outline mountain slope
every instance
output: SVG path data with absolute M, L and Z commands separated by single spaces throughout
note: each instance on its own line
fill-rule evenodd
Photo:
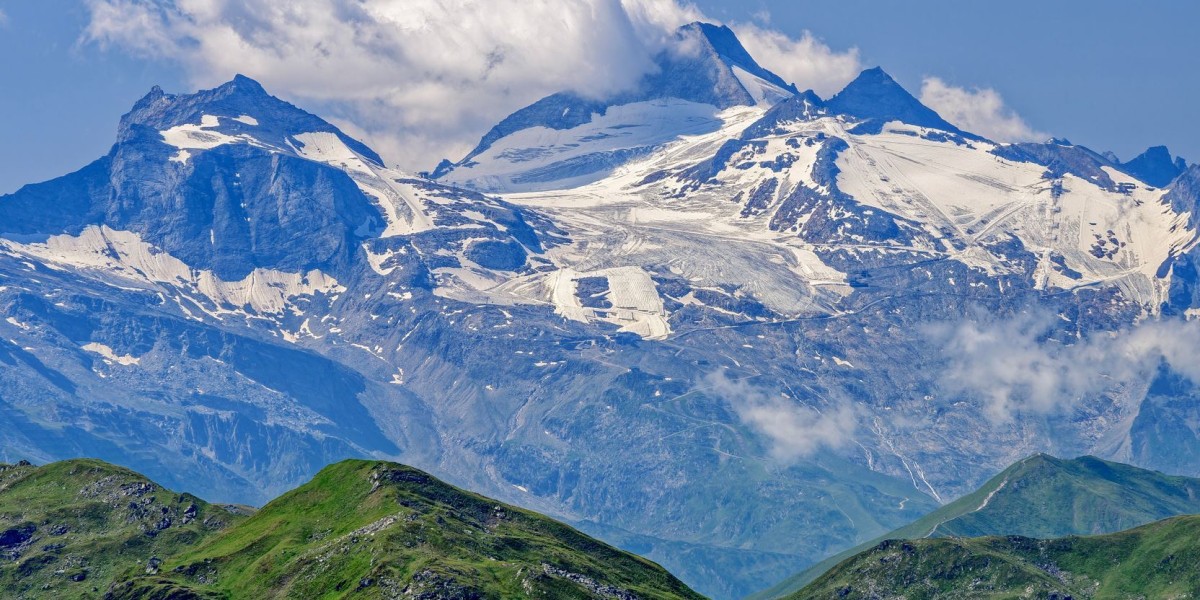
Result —
M 114 581 L 158 569 L 165 557 L 174 555 L 242 522 L 245 517 L 240 510 L 211 505 L 189 494 L 180 494 L 164 489 L 137 473 L 94 460 L 76 459 L 38 467 L 27 464 L 0 464 L 0 595 L 16 598 L 93 598 L 101 596 Z
M 1088 456 L 1067 460 L 1039 454 L 1018 462 L 994 477 L 974 492 L 945 505 L 912 523 L 856 547 L 837 554 L 759 594 L 755 598 L 777 598 L 796 591 L 840 563 L 886 540 L 911 540 L 940 537 L 1017 536 L 1043 539 L 1067 536 L 1112 533 L 1178 515 L 1200 513 L 1200 479 L 1172 476 Z
M 885 542 L 839 565 L 790 599 L 824 598 L 875 599 L 926 598 L 930 600 L 1034 598 L 1191 598 L 1200 587 L 1200 573 L 1194 566 L 1200 559 L 1200 517 L 1188 516 L 1169 519 L 1119 533 L 1085 537 L 1070 537 L 1044 541 L 1021 537 L 943 538 Z
M 447 597 L 482 598 L 537 597 L 568 598 L 701 598 L 655 564 L 620 551 L 543 516 L 454 488 L 420 471 L 399 464 L 369 461 L 347 461 L 324 468 L 312 481 L 277 498 L 249 518 L 221 532 L 163 555 L 155 573 L 139 573 L 113 585 L 108 598 L 188 597 L 265 598 L 272 597 Z

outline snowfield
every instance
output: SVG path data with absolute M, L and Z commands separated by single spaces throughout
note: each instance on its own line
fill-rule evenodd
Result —
M 164 291 L 185 306 L 177 294 L 189 299 L 185 309 L 200 310 L 217 319 L 230 315 L 257 316 L 279 315 L 296 310 L 294 301 L 298 298 L 317 294 L 334 295 L 346 290 L 336 280 L 317 270 L 306 273 L 286 273 L 269 269 L 256 269 L 241 281 L 223 281 L 210 271 L 193 268 L 173 256 L 142 241 L 135 233 L 110 229 L 106 226 L 90 226 L 78 236 L 64 235 L 51 236 L 43 242 L 22 243 L 0 238 L 0 249 L 14 254 L 33 258 L 51 268 L 76 270 L 85 277 L 94 277 L 103 282 Z

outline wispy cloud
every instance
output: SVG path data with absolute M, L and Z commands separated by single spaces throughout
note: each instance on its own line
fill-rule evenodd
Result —
M 1002 142 L 1034 141 L 1047 139 L 1050 135 L 1035 130 L 1010 108 L 1006 106 L 1002 97 L 996 90 L 989 88 L 976 88 L 970 89 L 951 85 L 936 77 L 926 77 L 923 82 L 920 97 L 922 102 L 939 113 L 946 120 L 965 130 Z
M 796 399 L 774 394 L 766 388 L 757 386 L 744 379 L 730 379 L 723 371 L 708 375 L 706 382 L 713 393 L 727 401 L 742 421 L 765 436 L 770 442 L 772 455 L 781 460 L 790 461 L 809 456 L 823 448 L 838 448 L 851 442 L 858 425 L 858 414 L 852 403 L 844 402 L 820 409 L 802 403 Z
M 664 48 L 677 26 L 706 17 L 692 5 L 673 0 L 265 0 L 249 3 L 236 0 L 86 0 L 91 15 L 82 43 L 180 64 L 196 87 L 214 86 L 240 72 L 260 80 L 272 93 L 308 103 L 359 135 L 392 161 L 411 169 L 431 167 L 440 157 L 460 158 L 490 126 L 516 109 L 557 91 L 569 90 L 586 95 L 601 95 L 626 88 L 653 68 L 652 56 Z M 827 89 L 858 61 L 856 52 L 838 54 L 807 34 L 798 41 L 754 25 L 740 28 L 751 51 L 759 53 L 762 63 L 805 86 Z
M 797 40 L 777 31 L 753 24 L 734 24 L 733 27 L 749 53 L 763 66 L 777 73 L 785 80 L 796 84 L 799 89 L 812 89 L 821 96 L 828 97 L 840 90 L 856 76 L 862 69 L 857 48 L 839 52 L 832 49 L 807 30 Z
M 995 423 L 1007 423 L 1021 415 L 1049 415 L 1069 412 L 1086 399 L 1119 389 L 1123 384 L 1146 377 L 1161 364 L 1200 384 L 1200 363 L 1194 359 L 1200 354 L 1200 324 L 1186 321 L 1150 321 L 1118 331 L 1095 333 L 1082 339 L 1055 333 L 1056 314 L 1034 313 L 1000 320 L 981 313 L 957 324 L 940 324 L 926 327 L 928 337 L 943 350 L 946 361 L 940 383 L 944 393 L 981 400 L 986 415 Z

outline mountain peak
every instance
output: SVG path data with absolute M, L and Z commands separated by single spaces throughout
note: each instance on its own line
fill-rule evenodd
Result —
M 193 126 L 208 133 L 200 136 L 220 134 L 227 138 L 244 134 L 267 146 L 285 149 L 291 147 L 288 140 L 298 135 L 317 133 L 333 134 L 354 151 L 378 165 L 384 165 L 382 158 L 364 144 L 347 136 L 330 123 L 290 103 L 273 96 L 256 80 L 238 73 L 230 80 L 216 87 L 189 94 L 167 94 L 157 86 L 135 104 L 131 111 L 122 117 L 117 141 L 127 141 L 144 136 L 156 141 L 163 140 L 163 132 L 185 126 Z
M 883 98 L 910 99 L 914 101 L 917 100 L 880 66 L 864 69 L 841 92 L 834 97 L 842 96 L 848 93 L 857 94 L 871 93 Z
M 264 91 L 261 85 L 258 81 L 243 74 L 237 73 L 230 82 L 229 81 L 226 85 L 250 86 L 256 88 L 261 91 Z
M 847 115 L 867 121 L 876 121 L 879 128 L 887 121 L 900 121 L 907 124 L 952 132 L 961 133 L 959 129 L 946 121 L 934 111 L 921 103 L 879 66 L 862 71 L 850 84 L 828 101 L 828 106 L 832 112 Z
M 714 131 L 723 124 L 717 113 L 736 106 L 774 106 L 799 94 L 795 87 L 757 63 L 729 27 L 694 21 L 677 29 L 671 45 L 654 57 L 655 70 L 642 77 L 633 88 L 601 98 L 589 98 L 570 91 L 555 93 L 511 114 L 486 133 L 475 148 L 457 163 L 439 165 L 430 175 L 444 181 L 490 191 L 526 191 L 564 186 L 572 187 L 596 180 L 619 166 L 677 138 L 681 134 Z M 519 141 L 519 132 L 539 127 L 555 131 L 556 143 L 531 151 L 527 141 Z M 609 108 L 636 104 L 640 106 L 611 114 Z
M 727 26 L 701 22 L 694 22 L 680 27 L 680 34 L 694 33 L 703 37 L 718 54 L 725 57 L 736 64 L 758 65 L 741 43 L 734 32 Z
M 1133 159 L 1120 165 L 1122 170 L 1155 187 L 1166 187 L 1185 170 L 1186 166 L 1183 161 L 1174 159 L 1166 146 L 1152 146 L 1141 154 Z
M 256 96 L 266 98 L 273 98 L 258 81 L 239 73 L 234 76 L 231 80 L 215 88 L 214 91 L 218 91 L 228 94 L 237 94 L 249 96 Z
M 777 75 L 759 65 L 743 46 L 732 29 L 707 23 L 695 22 L 678 28 L 675 35 L 676 45 L 660 54 L 655 61 L 659 71 L 645 77 L 634 92 L 614 98 L 615 105 L 638 101 L 672 98 L 710 105 L 723 109 L 741 105 L 770 104 L 797 93 L 796 89 Z
M 797 89 L 777 75 L 759 65 L 742 44 L 734 31 L 727 26 L 698 21 L 680 27 L 677 31 L 677 37 L 685 39 L 700 39 L 707 43 L 708 49 L 730 68 L 738 67 L 793 94 L 799 93 Z
M 877 66 L 866 69 L 863 70 L 856 79 L 871 81 L 872 80 L 888 83 L 895 85 L 899 85 L 881 66 L 877 65 Z

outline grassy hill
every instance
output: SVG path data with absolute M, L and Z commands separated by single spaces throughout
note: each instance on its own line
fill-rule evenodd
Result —
M 179 494 L 166 490 L 134 472 L 94 460 L 71 460 L 38 467 L 27 464 L 0 465 L 0 598 L 100 598 L 113 582 L 160 569 L 161 561 L 240 523 L 246 516 L 205 502 L 189 494 Z
M 256 512 L 210 505 L 190 495 L 169 492 L 133 472 L 97 461 L 73 460 L 44 466 L 0 465 L 0 598 L 148 598 L 170 600 L 233 598 L 542 598 L 701 598 L 658 565 L 607 545 L 549 518 L 455 488 L 420 471 L 398 464 L 374 461 L 346 461 L 326 467 L 310 482 L 278 498 Z
M 1016 463 L 987 482 L 976 491 L 944 506 L 910 524 L 871 541 L 831 557 L 759 594 L 753 598 L 779 598 L 797 591 L 836 565 L 886 540 L 910 540 L 931 537 L 972 537 L 996 535 L 1012 535 L 1046 539 L 1065 536 L 1116 532 L 1176 515 L 1200 513 L 1200 479 L 1173 476 L 1087 456 L 1069 460 L 1038 454 Z
M 1120 533 L 1081 537 L 1074 536 L 1045 541 L 1022 537 L 944 538 L 887 541 L 837 566 L 790 598 L 794 600 L 825 599 L 990 600 L 1027 598 L 1087 600 L 1149 598 L 1164 600 L 1196 598 L 1200 585 L 1200 516 L 1175 517 Z

